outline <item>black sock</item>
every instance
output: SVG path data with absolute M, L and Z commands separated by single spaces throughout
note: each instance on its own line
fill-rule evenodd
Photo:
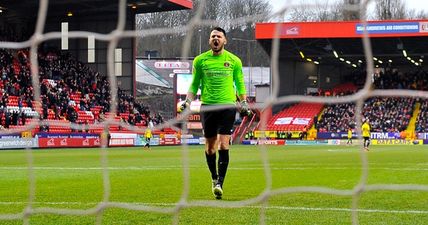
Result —
M 219 159 L 218 163 L 219 177 L 218 182 L 222 185 L 225 178 L 229 162 L 229 151 L 228 149 L 226 150 L 219 150 Z
M 209 169 L 210 170 L 212 179 L 215 180 L 219 177 L 217 177 L 216 160 L 216 154 L 209 155 L 206 151 L 205 153 L 206 157 L 206 161 Z

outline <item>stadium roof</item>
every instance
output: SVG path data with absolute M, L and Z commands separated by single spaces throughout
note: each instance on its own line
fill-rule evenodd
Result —
M 119 0 L 50 0 L 48 11 L 49 18 L 56 18 L 65 17 L 68 12 L 72 12 L 75 16 L 102 15 L 108 15 L 110 14 L 117 15 L 118 4 Z M 23 19 L 36 19 L 40 0 L 27 0 L 23 1 L 19 0 L 4 0 L 0 2 L 0 8 L 3 12 L 0 15 L 2 17 L 9 21 L 15 20 L 20 21 Z M 193 5 L 191 0 L 127 0 L 127 6 L 137 14 L 140 13 L 164 11 L 187 9 L 191 9 Z
M 296 60 L 303 60 L 300 51 L 306 58 L 332 64 L 345 62 L 338 59 L 342 58 L 348 60 L 352 63 L 357 63 L 358 60 L 365 61 L 365 58 L 362 38 L 364 27 L 362 23 L 358 21 L 336 21 L 332 22 L 311 22 L 289 23 L 260 23 L 256 24 L 256 38 L 269 54 L 271 53 L 272 40 L 277 36 L 280 40 L 280 58 L 286 58 Z M 370 38 L 373 56 L 385 63 L 391 60 L 394 65 L 410 64 L 411 62 L 407 57 L 418 62 L 428 56 L 428 20 L 399 20 L 395 21 L 369 21 L 366 28 Z M 274 33 L 278 28 L 278 34 Z M 337 53 L 338 57 L 333 53 Z

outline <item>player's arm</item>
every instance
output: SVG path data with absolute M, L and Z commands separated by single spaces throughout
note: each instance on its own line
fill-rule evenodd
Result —
M 237 89 L 238 97 L 240 102 L 241 110 L 240 109 L 241 116 L 249 116 L 251 115 L 251 111 L 248 104 L 246 100 L 247 98 L 245 86 L 243 73 L 242 70 L 242 63 L 239 59 L 239 57 L 236 61 L 235 67 L 234 68 L 233 77 L 236 89 Z
M 234 66 L 233 77 L 233 78 L 238 95 L 240 101 L 246 100 L 246 92 L 244 80 L 244 77 L 242 69 L 242 63 L 240 59 L 238 58 L 237 58 Z
M 181 105 L 180 110 L 181 111 L 185 110 L 185 109 L 190 107 L 190 103 L 195 99 L 195 97 L 200 85 L 201 75 L 200 67 L 198 63 L 200 61 L 196 57 L 193 63 L 193 70 L 192 72 L 193 76 L 191 84 L 187 93 L 185 102 Z
M 246 94 L 240 94 L 242 95 L 238 95 L 239 101 L 241 102 L 245 100 L 245 102 L 247 97 Z

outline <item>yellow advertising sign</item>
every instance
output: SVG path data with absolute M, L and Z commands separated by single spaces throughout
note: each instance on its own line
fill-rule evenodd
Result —
M 423 143 L 423 141 L 421 140 L 413 140 L 395 139 L 374 139 L 370 142 L 374 145 L 422 145 Z
M 32 138 L 32 134 L 31 131 L 25 131 L 21 133 L 21 137 L 24 138 Z
M 257 138 L 262 138 L 266 137 L 273 138 L 277 138 L 277 131 L 255 131 L 254 133 L 254 137 Z M 298 131 L 284 131 L 287 132 L 291 132 L 292 134 L 292 138 L 299 138 L 300 136 L 300 132 Z

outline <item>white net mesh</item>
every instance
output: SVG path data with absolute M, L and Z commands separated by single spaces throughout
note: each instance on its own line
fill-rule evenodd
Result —
M 30 224 L 30 217 L 39 214 L 80 215 L 97 215 L 96 224 L 101 224 L 104 211 L 109 208 L 117 208 L 140 211 L 164 213 L 173 215 L 173 224 L 178 224 L 180 212 L 185 208 L 194 207 L 212 207 L 231 208 L 248 206 L 256 204 L 261 204 L 260 217 L 260 224 L 266 224 L 266 210 L 269 205 L 268 201 L 273 196 L 288 193 L 318 193 L 352 197 L 352 224 L 359 224 L 358 214 L 361 210 L 359 206 L 361 195 L 365 192 L 382 190 L 403 191 L 428 191 L 428 185 L 404 184 L 368 184 L 368 155 L 361 149 L 360 159 L 361 163 L 361 175 L 358 183 L 352 189 L 346 190 L 324 187 L 305 187 L 287 187 L 276 189 L 272 189 L 272 175 L 266 146 L 260 144 L 261 159 L 264 165 L 265 189 L 257 197 L 240 201 L 194 201 L 189 199 L 190 183 L 189 160 L 189 150 L 187 145 L 183 145 L 182 157 L 183 167 L 183 187 L 180 200 L 175 204 L 160 206 L 155 206 L 127 203 L 120 203 L 111 201 L 111 189 L 108 153 L 106 146 L 106 137 L 104 137 L 101 154 L 101 164 L 103 187 L 103 199 L 92 208 L 88 209 L 68 209 L 52 207 L 35 207 L 36 189 L 36 182 L 33 149 L 27 149 L 28 178 L 29 193 L 25 209 L 21 213 L 11 214 L 0 214 L 0 220 L 4 221 L 11 220 L 23 220 L 24 224 Z M 318 97 L 295 95 L 278 97 L 279 89 L 279 75 L 278 65 L 280 40 L 277 38 L 273 40 L 271 55 L 272 81 L 272 95 L 263 103 L 255 106 L 261 110 L 274 104 L 296 102 L 311 102 L 335 104 L 352 102 L 356 103 L 356 109 L 357 133 L 361 133 L 362 108 L 365 100 L 373 96 L 399 96 L 427 98 L 427 92 L 412 90 L 372 90 L 370 81 L 374 66 L 372 53 L 368 34 L 364 33 L 362 40 L 367 64 L 367 75 L 364 87 L 355 94 L 338 98 Z M 113 74 L 114 68 L 114 51 L 120 39 L 131 37 L 144 37 L 162 34 L 174 34 L 186 32 L 189 34 L 183 44 L 181 57 L 187 58 L 192 44 L 191 36 L 198 26 L 210 27 L 218 22 L 209 20 L 201 20 L 205 1 L 201 1 L 201 7 L 196 9 L 196 14 L 185 27 L 161 28 L 137 31 L 133 30 L 125 30 L 126 8 L 126 0 L 120 0 L 119 5 L 119 15 L 116 29 L 107 34 L 79 31 L 72 31 L 68 33 L 68 38 L 86 38 L 93 35 L 96 40 L 109 42 L 108 49 L 108 77 L 110 84 L 116 84 L 117 80 Z M 37 54 L 38 45 L 45 41 L 57 39 L 61 39 L 61 32 L 43 33 L 47 12 L 48 0 L 40 0 L 36 29 L 30 40 L 22 42 L 0 42 L 0 48 L 13 49 L 30 48 L 30 54 L 32 81 L 32 87 L 40 87 Z M 231 24 L 238 25 L 261 20 L 262 15 L 253 15 L 228 21 Z M 369 1 L 362 1 L 361 5 L 349 5 L 348 9 L 361 12 L 362 24 L 366 24 L 364 18 Z M 274 19 L 283 15 L 292 7 L 302 7 L 288 2 L 277 14 L 269 15 L 269 19 Z M 107 131 L 109 124 L 117 124 L 113 118 L 116 108 L 111 106 L 111 115 L 102 125 Z M 9 131 L 8 129 L 1 133 L 19 132 L 39 126 L 38 121 L 33 121 L 25 129 Z M 112 105 L 117 105 L 117 88 L 110 88 Z M 157 126 L 158 129 L 174 124 L 178 121 L 174 119 Z M 36 101 L 40 102 L 40 88 L 34 88 L 34 96 Z M 124 124 L 119 124 L 130 130 L 143 132 L 143 130 Z M 280 28 L 278 24 L 275 36 L 279 37 Z M 262 120 L 262 131 L 266 124 L 266 120 Z M 36 111 L 40 111 L 40 105 L 36 105 Z M 312 7 L 315 5 L 306 5 L 303 7 Z

